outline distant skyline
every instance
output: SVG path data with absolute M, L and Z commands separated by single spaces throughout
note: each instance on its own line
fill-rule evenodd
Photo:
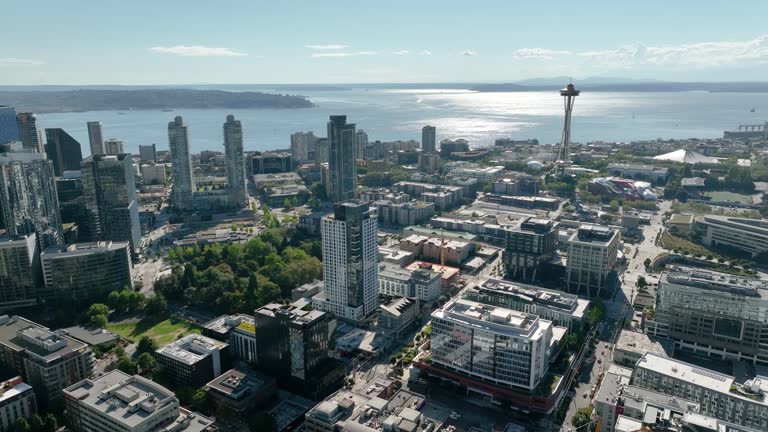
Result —
M 514 2 L 498 0 L 469 3 L 451 0 L 367 2 L 325 1 L 258 2 L 235 0 L 224 3 L 198 0 L 158 2 L 142 0 L 115 3 L 41 0 L 31 9 L 26 2 L 10 2 L 3 6 L 3 32 L 11 37 L 0 48 L 0 83 L 7 85 L 163 84 L 334 83 L 505 82 L 552 76 L 594 77 L 603 76 L 674 81 L 768 81 L 768 35 L 763 18 L 768 15 L 768 1 L 749 0 L 736 3 L 723 1 L 650 1 L 628 4 L 604 0 L 580 2 Z

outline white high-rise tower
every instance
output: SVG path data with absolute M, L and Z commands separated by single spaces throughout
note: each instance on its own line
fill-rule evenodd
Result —
M 334 214 L 323 218 L 321 224 L 324 280 L 324 292 L 313 298 L 313 306 L 320 310 L 333 313 L 342 319 L 358 322 L 375 313 L 378 307 L 378 246 L 377 241 L 378 221 L 376 209 L 358 200 L 348 200 L 334 205 Z
M 234 115 L 228 115 L 223 126 L 226 170 L 230 194 L 229 203 L 233 206 L 244 208 L 248 204 L 246 184 L 244 154 L 243 153 L 243 130 L 240 120 L 235 120 Z
M 172 196 L 174 205 L 178 208 L 183 210 L 192 208 L 194 204 L 193 195 L 195 188 L 194 180 L 192 176 L 192 166 L 189 142 L 188 129 L 181 116 L 176 116 L 173 122 L 169 122 L 168 128 L 169 146 L 171 155 L 173 183 L 172 188 Z

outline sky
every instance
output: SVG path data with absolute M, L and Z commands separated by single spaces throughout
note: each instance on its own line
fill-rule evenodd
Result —
M 763 81 L 768 79 L 768 1 L 673 0 L 615 1 L 549 1 L 359 0 L 355 1 L 159 0 L 42 0 L 34 1 L 5 1 L 1 8 L 3 41 L 0 47 L 0 85 L 47 84 L 146 84 L 500 82 L 565 75 L 581 78 L 601 76 L 678 81 Z

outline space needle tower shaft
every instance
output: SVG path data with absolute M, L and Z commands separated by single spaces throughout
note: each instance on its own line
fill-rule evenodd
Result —
M 570 163 L 570 158 L 571 124 L 572 112 L 576 96 L 580 95 L 580 91 L 576 89 L 572 83 L 569 83 L 560 93 L 564 100 L 564 125 L 561 140 L 561 145 L 558 154 L 558 158 L 557 162 L 560 168 L 558 175 L 562 176 L 566 175 L 567 167 Z

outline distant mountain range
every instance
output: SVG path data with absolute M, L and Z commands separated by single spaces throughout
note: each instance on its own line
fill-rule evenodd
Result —
M 90 89 L 84 90 L 0 91 L 0 105 L 14 105 L 18 112 L 27 111 L 40 113 L 53 112 L 74 112 L 104 110 L 113 110 L 185 108 L 229 108 L 236 109 L 259 108 L 309 108 L 315 105 L 306 98 L 299 96 L 253 92 L 233 92 L 217 90 L 177 89 L 156 88 L 152 89 L 135 89 L 128 87 L 122 90 L 104 90 Z

